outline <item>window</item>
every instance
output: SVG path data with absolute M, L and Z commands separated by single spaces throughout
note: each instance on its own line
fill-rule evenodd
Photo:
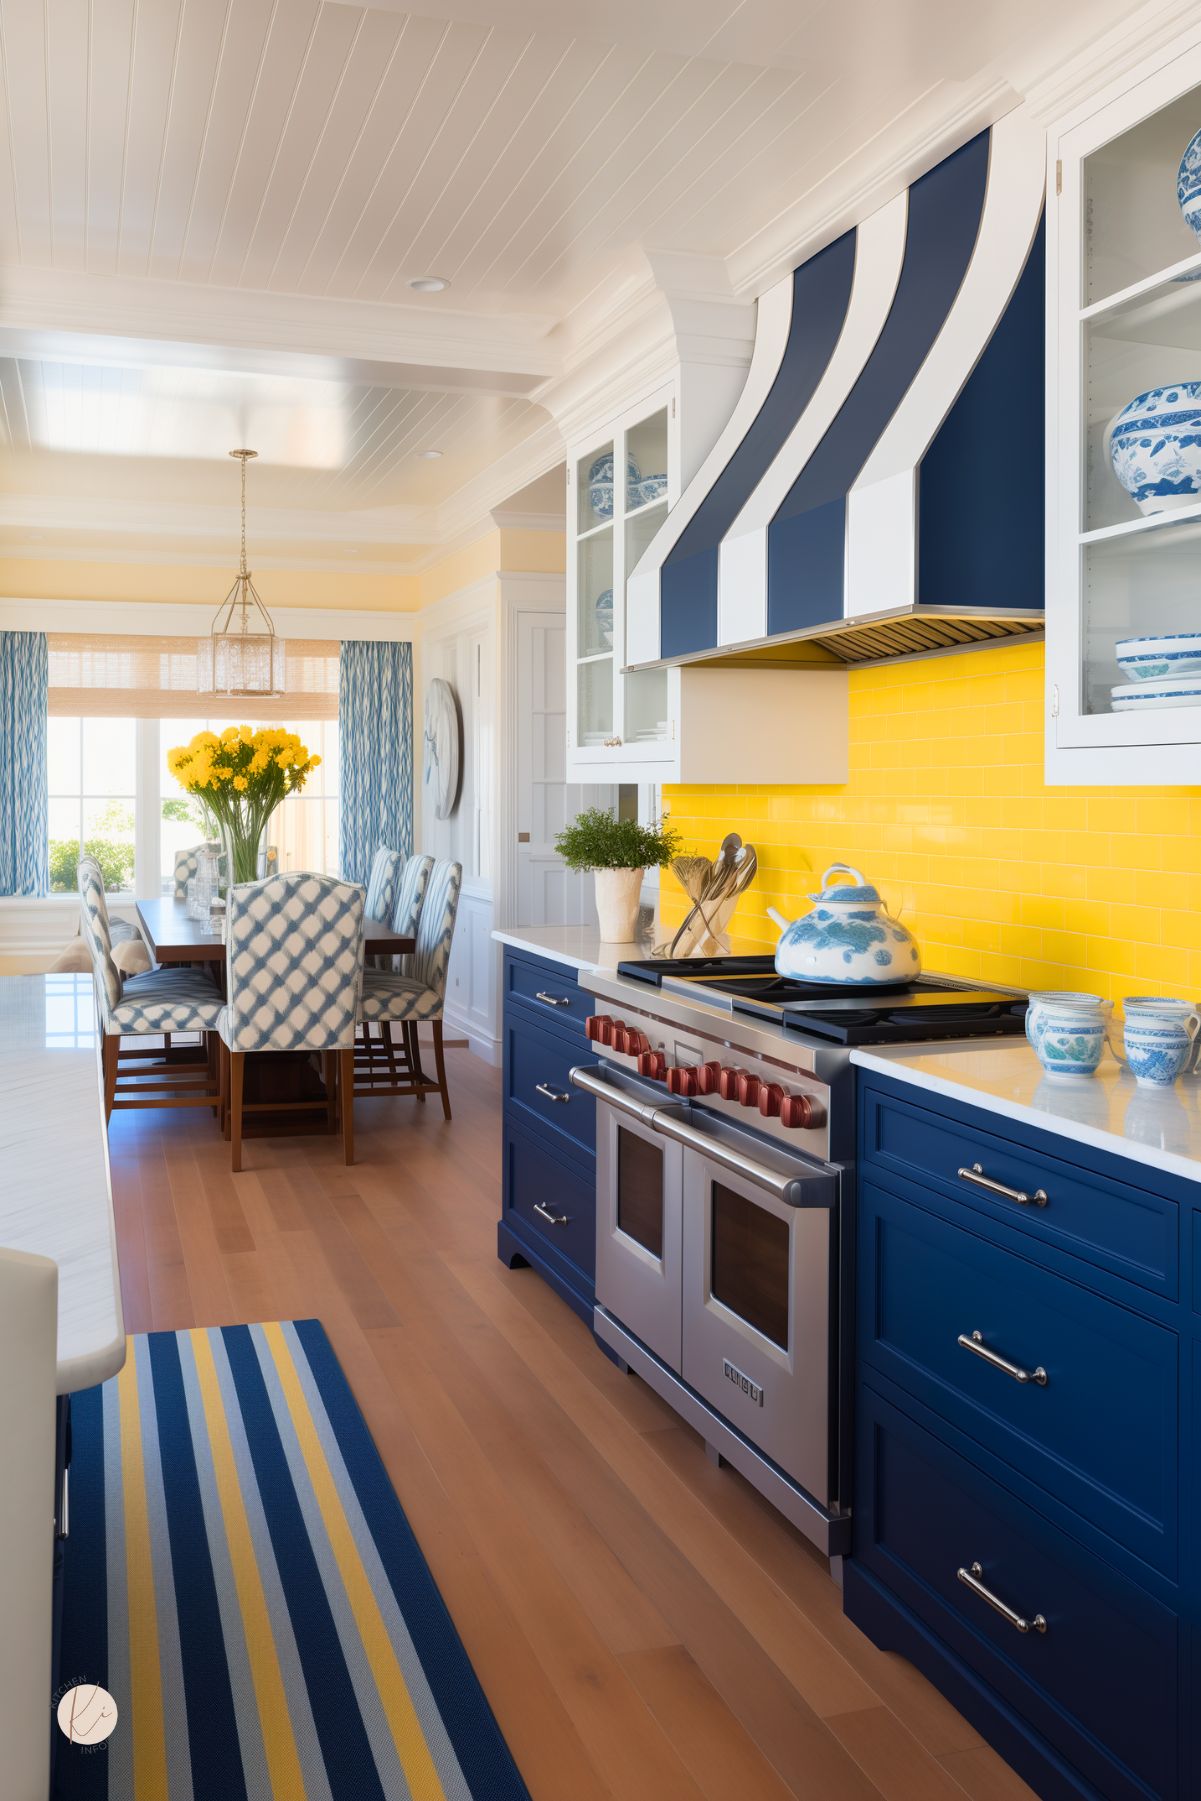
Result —
M 208 728 L 219 732 L 228 725 L 287 725 L 323 760 L 302 791 L 280 806 L 267 832 L 278 849 L 281 869 L 338 870 L 338 644 L 322 640 L 288 641 L 285 696 L 238 711 L 204 716 L 198 688 L 201 661 L 197 639 L 50 633 L 49 822 L 51 892 L 74 893 L 79 855 L 85 850 L 98 857 L 109 893 L 173 891 L 175 852 L 195 845 L 211 834 L 198 797 L 186 794 L 166 769 L 166 751 Z
M 137 736 L 134 719 L 51 716 L 48 725 L 49 860 L 51 892 L 75 892 L 78 859 L 84 849 L 98 858 L 107 889 L 114 892 L 131 891 L 134 885 Z

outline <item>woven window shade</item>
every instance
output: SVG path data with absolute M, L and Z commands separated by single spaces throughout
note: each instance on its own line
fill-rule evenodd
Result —
M 248 721 L 336 719 L 338 714 L 339 642 L 289 638 L 286 643 L 285 692 L 279 699 L 230 700 L 200 690 L 201 660 L 208 644 L 195 638 L 48 633 L 49 668 L 49 713 L 61 716 L 183 717 L 234 716 Z

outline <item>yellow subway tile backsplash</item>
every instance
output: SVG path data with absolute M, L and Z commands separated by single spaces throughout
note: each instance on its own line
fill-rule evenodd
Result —
M 1116 999 L 1133 992 L 1201 993 L 1201 789 L 1046 788 L 1042 772 L 1043 654 L 1041 645 L 1023 644 L 850 672 L 850 781 L 844 786 L 669 787 L 664 800 L 689 849 L 713 855 L 724 833 L 734 828 L 757 847 L 760 874 L 740 904 L 733 928 L 742 939 L 770 948 L 778 935 L 765 910 L 773 905 L 789 919 L 805 909 L 825 867 L 847 861 L 877 883 L 892 909 L 899 908 L 922 946 L 926 967 L 964 977 L 1038 987 L 1083 987 Z M 668 874 L 661 890 L 666 921 L 683 917 L 683 894 Z

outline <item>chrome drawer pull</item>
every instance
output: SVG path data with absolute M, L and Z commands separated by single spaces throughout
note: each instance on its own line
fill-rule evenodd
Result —
M 553 1007 L 571 1006 L 571 996 L 556 996 L 543 991 L 536 991 L 535 998 L 544 1004 Z
M 536 1092 L 553 1102 L 569 1103 L 571 1099 L 571 1092 L 554 1089 L 544 1082 L 540 1082 L 535 1085 Z
M 543 1202 L 535 1202 L 533 1211 L 553 1226 L 561 1226 L 569 1223 L 569 1216 L 562 1213 L 555 1214 Z
M 969 1568 L 960 1567 L 957 1572 L 958 1579 L 1019 1632 L 1025 1634 L 1032 1630 L 1045 1634 L 1048 1629 L 1046 1618 L 1041 1613 L 1029 1620 L 1017 1613 L 982 1583 L 983 1569 L 979 1562 L 973 1562 Z
M 970 1335 L 960 1334 L 957 1340 L 959 1346 L 979 1357 L 993 1367 L 1008 1375 L 1021 1384 L 1034 1383 L 1045 1387 L 1049 1381 L 1045 1368 L 1041 1366 L 1029 1371 L 1009 1361 L 985 1345 L 980 1331 L 973 1331 Z
M 961 1167 L 956 1171 L 959 1178 L 992 1193 L 1022 1206 L 1031 1205 L 1042 1207 L 1048 1205 L 1048 1195 L 1041 1188 L 1030 1194 L 1003 1184 L 987 1176 L 978 1162 L 969 1167 Z

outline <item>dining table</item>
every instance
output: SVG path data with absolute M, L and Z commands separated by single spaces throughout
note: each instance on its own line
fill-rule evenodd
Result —
M 248 1108 L 243 1125 L 244 1136 L 306 1133 L 333 1129 L 319 1109 L 326 1096 L 321 1055 L 307 1052 L 262 1051 L 246 1059 L 245 1091 Z M 137 918 L 151 954 L 158 965 L 207 965 L 215 984 L 225 993 L 227 948 L 223 929 L 212 930 L 209 920 L 189 916 L 185 901 L 165 895 L 135 899 Z M 387 923 L 369 917 L 364 920 L 363 950 L 365 957 L 390 957 L 412 953 L 416 938 L 394 931 Z M 170 1065 L 203 1064 L 208 1056 L 203 1043 L 174 1041 L 168 1033 L 161 1058 Z M 355 1060 L 369 1068 L 375 1051 L 364 1030 Z
M 155 961 L 162 965 L 209 963 L 225 964 L 226 946 L 223 931 L 212 931 L 208 921 L 189 916 L 185 902 L 168 895 L 135 899 L 139 923 Z M 364 922 L 364 954 L 368 956 L 402 955 L 413 952 L 415 937 L 393 931 L 385 922 L 368 918 Z

